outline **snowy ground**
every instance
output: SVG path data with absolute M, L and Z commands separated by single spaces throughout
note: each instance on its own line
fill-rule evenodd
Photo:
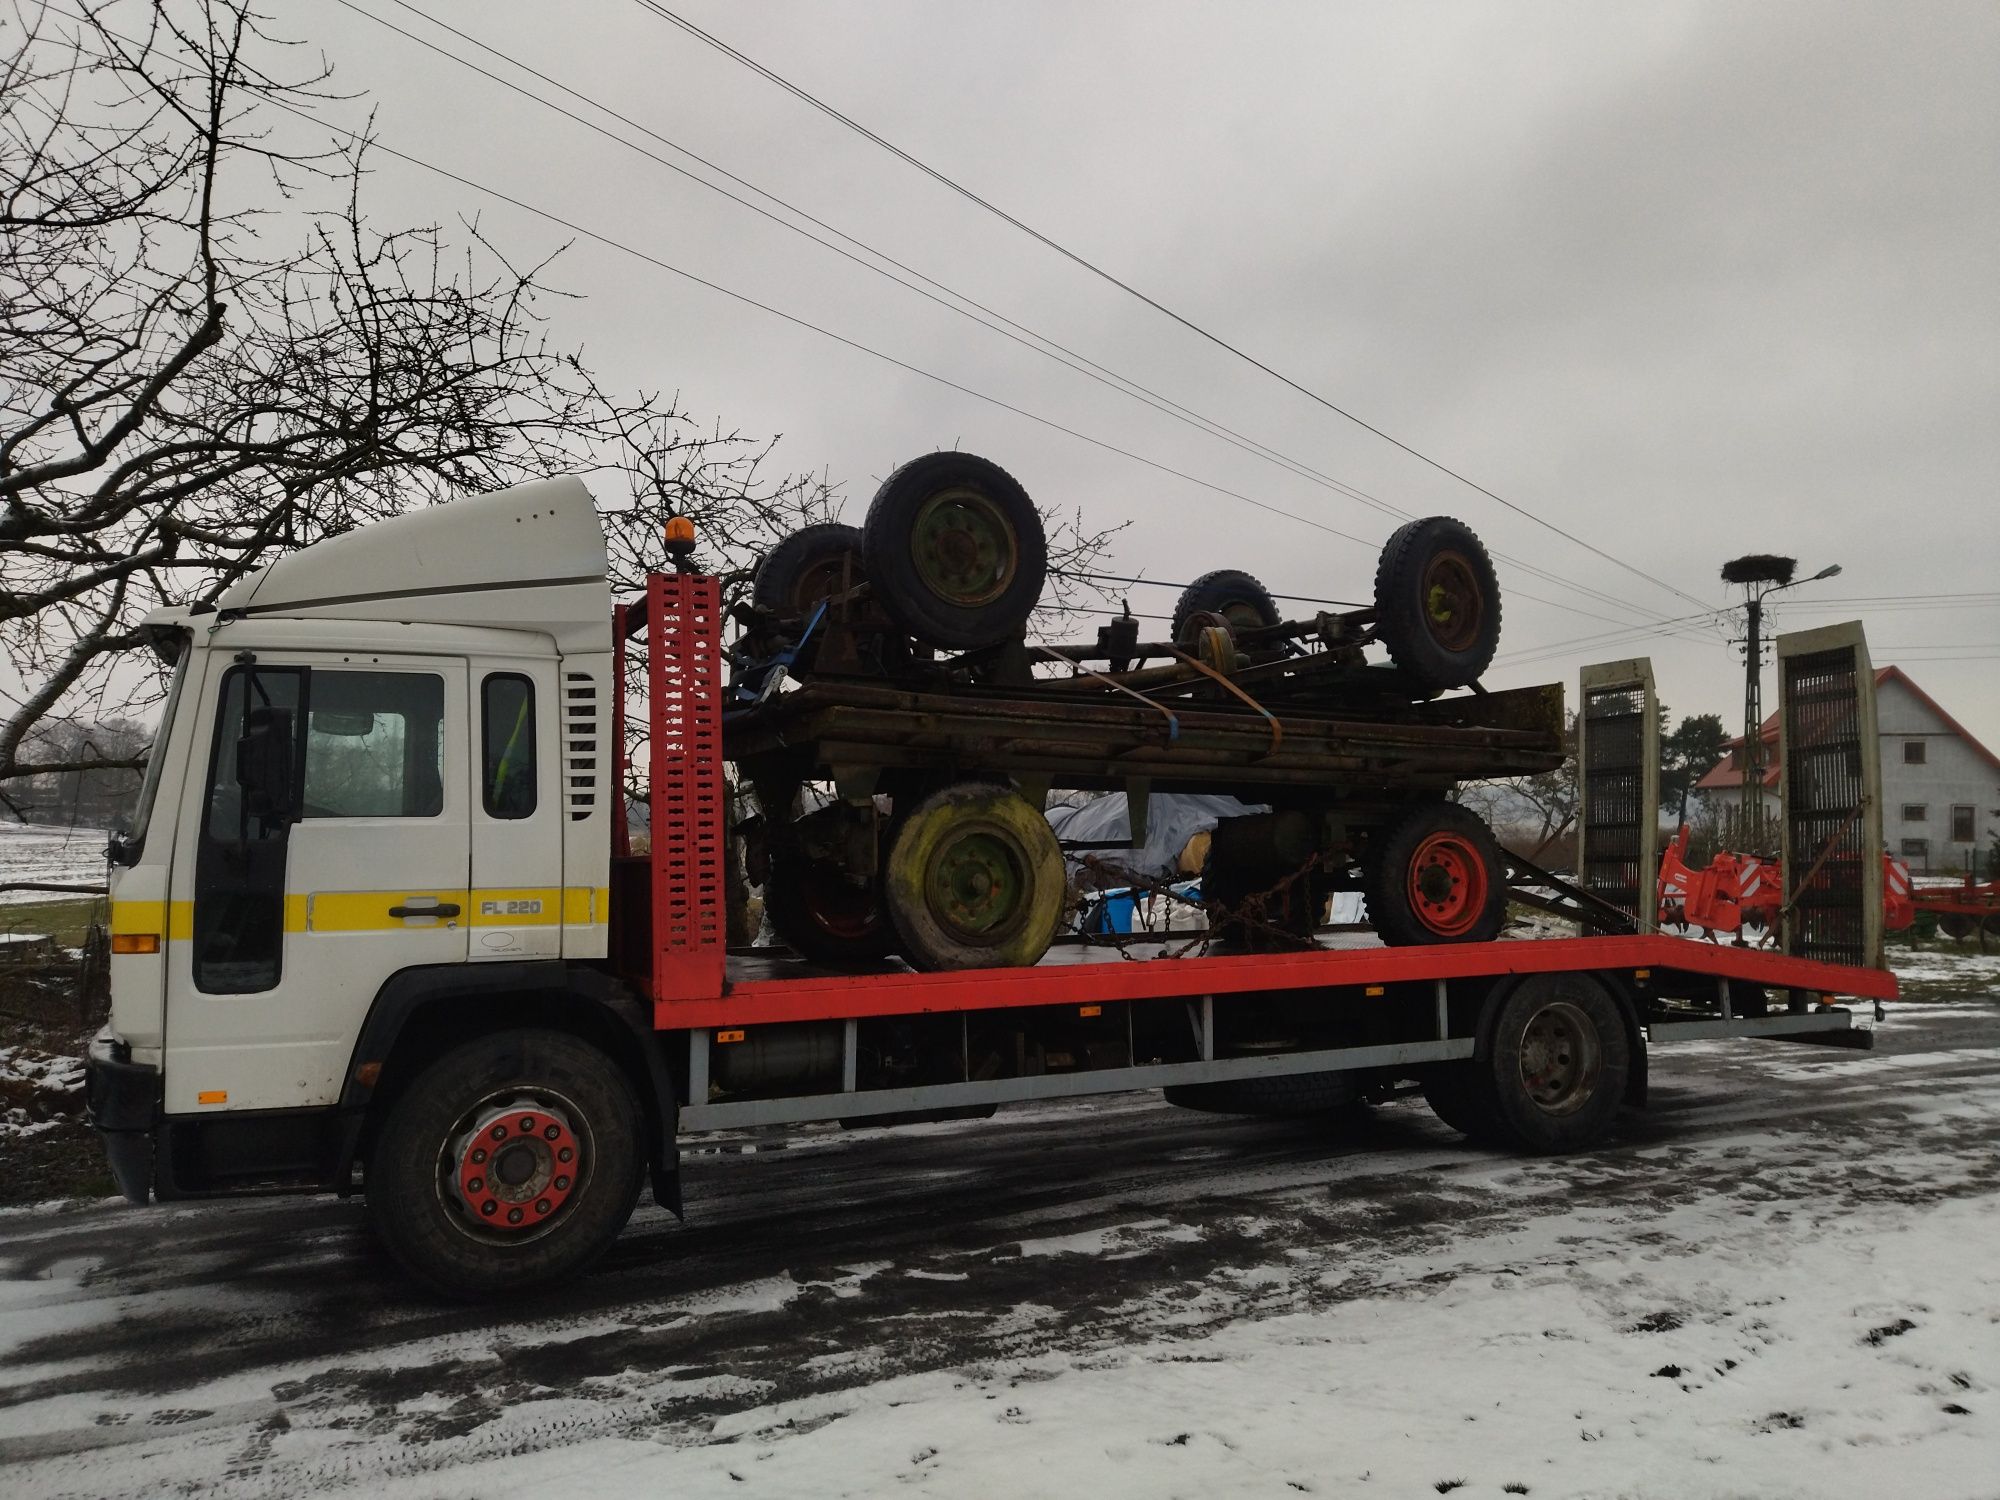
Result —
M 1414 1103 L 1394 1103 L 1337 1137 L 1316 1126 L 1194 1117 L 1140 1096 L 1013 1111 L 992 1122 L 891 1131 L 794 1130 L 725 1139 L 688 1162 L 689 1223 L 645 1209 L 599 1273 L 529 1307 L 467 1310 L 413 1297 L 379 1258 L 352 1203 L 272 1201 L 131 1211 L 103 1204 L 0 1215 L 0 1481 L 10 1496 L 634 1497 L 639 1496 L 1320 1496 L 1994 1497 L 2000 1485 L 2000 958 L 1933 950 L 1909 959 L 1910 1001 L 1892 1008 L 1874 1054 L 1760 1043 L 1690 1043 L 1655 1054 L 1654 1104 L 1602 1152 L 1528 1161 L 1466 1147 Z
M 107 832 L 100 828 L 31 825 L 0 821 L 0 885 L 16 882 L 36 882 L 69 885 L 103 885 L 105 880 Z M 0 906 L 51 900 L 48 893 L 0 891 Z

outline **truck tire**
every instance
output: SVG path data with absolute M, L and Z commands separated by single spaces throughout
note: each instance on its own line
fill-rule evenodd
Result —
M 1167 1104 L 1205 1112 L 1285 1118 L 1304 1118 L 1342 1111 L 1359 1105 L 1360 1091 L 1350 1074 L 1343 1072 L 1320 1072 L 1275 1077 L 1233 1080 L 1214 1083 L 1169 1086 L 1162 1090 Z
M 900 940 L 897 950 L 913 968 L 928 971 L 989 967 L 1026 967 L 1039 961 L 1055 937 L 1066 899 L 1065 869 L 1058 841 L 1043 815 L 1009 787 L 986 781 L 967 781 L 936 790 L 899 819 L 887 862 L 884 886 L 889 914 Z
M 1039 600 L 1047 569 L 1047 546 L 1041 518 L 1023 487 L 996 464 L 970 454 L 938 452 L 905 463 L 884 481 L 873 498 L 862 531 L 864 564 L 882 605 L 901 627 L 921 641 L 948 650 L 977 649 L 1019 636 Z
M 1415 803 L 1372 840 L 1363 879 L 1368 920 L 1384 943 L 1396 946 L 1489 941 L 1497 937 L 1505 920 L 1506 889 L 1503 859 L 1492 833 L 1477 815 L 1456 803 Z
M 1501 1002 L 1485 1063 L 1483 1084 L 1473 1095 L 1479 1109 L 1489 1111 L 1494 1132 L 1514 1146 L 1540 1155 L 1590 1148 L 1605 1138 L 1624 1100 L 1631 1066 L 1631 1045 L 1618 1005 L 1601 984 L 1584 973 L 1549 973 L 1524 977 Z
M 1278 624 L 1282 618 L 1276 602 L 1257 578 L 1241 570 L 1221 569 L 1202 574 L 1181 593 L 1172 613 L 1171 636 L 1176 643 L 1183 642 L 1189 623 L 1194 616 L 1204 614 L 1219 616 L 1235 631 Z
M 1376 631 L 1397 666 L 1429 694 L 1477 682 L 1492 661 L 1500 637 L 1501 599 L 1493 564 L 1478 537 L 1462 523 L 1450 517 L 1429 517 L 1408 522 L 1390 537 L 1380 557 L 1375 581 Z
M 1502 1136 L 1492 1103 L 1490 1086 L 1483 1065 L 1474 1059 L 1434 1065 L 1420 1081 L 1426 1103 L 1443 1123 L 1474 1141 L 1483 1143 L 1498 1140 Z
M 862 886 L 849 881 L 837 864 L 802 850 L 774 852 L 765 891 L 765 910 L 778 936 L 805 960 L 837 963 L 880 959 L 895 950 L 896 935 L 887 913 L 878 876 Z
M 867 581 L 862 558 L 862 536 L 858 528 L 838 523 L 822 523 L 804 527 L 779 541 L 757 567 L 752 584 L 751 602 L 757 607 L 785 619 L 806 618 L 821 600 Z
M 610 1246 L 634 1209 L 646 1164 L 641 1106 L 622 1069 L 600 1049 L 562 1032 L 522 1028 L 479 1037 L 443 1055 L 412 1080 L 392 1105 L 373 1145 L 364 1178 L 370 1220 L 391 1254 L 413 1277 L 446 1296 L 470 1301 L 552 1284 L 583 1270 Z

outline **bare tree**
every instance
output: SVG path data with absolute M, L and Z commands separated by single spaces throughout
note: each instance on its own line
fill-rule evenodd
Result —
M 1528 860 L 1538 861 L 1552 849 L 1574 855 L 1573 835 L 1579 811 L 1579 789 L 1576 758 L 1577 718 L 1569 714 L 1564 733 L 1565 762 L 1556 770 L 1530 775 L 1471 783 L 1461 788 L 1457 799 L 1475 811 L 1490 824 L 1505 847 Z
M 437 225 L 377 232 L 363 214 L 366 138 L 310 147 L 290 114 L 328 101 L 324 65 L 279 73 L 298 53 L 266 32 L 247 0 L 74 0 L 76 13 L 15 3 L 11 19 L 1 12 L 0 185 L 0 644 L 16 682 L 0 677 L 0 802 L 23 780 L 105 760 L 51 757 L 51 747 L 88 741 L 48 732 L 138 710 L 158 683 L 132 656 L 142 613 L 161 604 L 209 601 L 279 553 L 445 496 L 561 473 L 613 468 L 633 480 L 639 505 L 612 518 L 624 578 L 660 561 L 658 513 L 691 510 L 738 560 L 832 503 L 825 482 L 768 473 L 769 444 L 694 425 L 675 402 L 607 396 L 576 355 L 550 346 L 542 317 L 547 262 L 516 266 L 469 222 L 455 250 Z

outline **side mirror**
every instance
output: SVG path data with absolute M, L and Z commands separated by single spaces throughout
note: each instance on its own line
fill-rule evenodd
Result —
M 242 791 L 244 812 L 267 825 L 295 820 L 299 810 L 295 796 L 293 772 L 294 718 L 291 708 L 253 707 L 246 714 L 244 730 L 236 742 L 236 779 Z

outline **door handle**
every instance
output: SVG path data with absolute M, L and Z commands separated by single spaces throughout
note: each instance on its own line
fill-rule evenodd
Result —
M 461 909 L 458 904 L 449 902 L 433 902 L 429 905 L 415 906 L 399 904 L 390 908 L 387 914 L 394 918 L 431 917 L 449 918 L 458 917 Z

